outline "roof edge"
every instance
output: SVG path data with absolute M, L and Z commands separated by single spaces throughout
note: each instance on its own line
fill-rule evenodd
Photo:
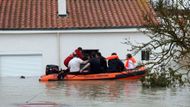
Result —
M 67 30 L 63 29 L 65 30 L 0 30 L 0 34 L 29 34 L 34 33 L 32 34 L 39 33 L 43 34 L 52 33 L 133 33 L 142 32 L 140 31 L 145 30 L 145 28 L 125 28 L 121 29 L 85 29 Z
M 122 26 L 116 27 L 118 26 L 114 27 L 93 27 L 91 28 L 87 27 L 77 28 L 79 27 L 65 28 L 0 28 L 0 30 L 87 30 L 98 29 L 96 30 L 103 29 L 120 29 L 127 28 L 125 29 L 130 28 L 144 28 L 144 26 Z
M 0 34 L 6 34 L 21 33 L 111 33 L 109 32 L 113 33 L 126 32 L 141 32 L 139 31 L 145 29 L 145 27 L 140 27 L 140 26 L 138 27 L 126 27 L 128 28 L 124 27 L 122 28 L 123 27 L 117 28 L 119 27 L 113 28 L 90 28 L 92 29 L 87 28 L 83 28 L 77 29 L 79 28 L 73 29 L 62 29 L 64 28 L 57 29 L 59 28 L 53 29 L 55 28 L 51 29 L 53 28 L 45 29 L 0 29 Z

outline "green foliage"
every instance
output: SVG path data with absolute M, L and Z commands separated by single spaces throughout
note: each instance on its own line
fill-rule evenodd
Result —
M 189 74 L 190 70 L 190 8 L 188 4 L 188 6 L 182 1 L 184 0 L 150 0 L 154 3 L 153 7 L 155 11 L 145 14 L 144 21 L 146 22 L 145 26 L 146 30 L 142 30 L 143 33 L 147 35 L 148 38 L 149 36 L 150 41 L 145 43 L 143 43 L 133 44 L 129 39 L 126 43 L 125 41 L 126 44 L 131 46 L 131 50 L 130 51 L 134 53 L 132 54 L 136 54 L 144 50 L 150 50 L 150 60 L 142 63 L 146 64 L 144 65 L 149 67 L 149 71 L 145 77 L 141 79 L 143 86 L 148 87 L 157 87 L 184 86 L 184 84 L 190 81 L 188 79 L 184 79 L 184 76 Z M 178 73 L 182 71 L 185 72 L 184 74 Z
M 150 38 L 150 41 L 146 43 L 142 43 L 141 46 L 132 45 L 132 51 L 136 51 L 136 53 L 140 52 L 142 50 L 147 49 L 151 50 L 151 59 L 153 59 L 144 63 L 151 68 L 145 77 L 141 79 L 143 86 L 148 87 L 170 87 L 183 86 L 187 83 L 190 83 L 189 81 L 189 77 L 185 78 L 184 77 L 188 75 L 189 75 L 190 69 L 190 7 L 182 0 L 160 0 L 154 1 L 156 0 L 151 0 L 156 13 L 155 16 L 151 14 L 147 14 L 144 19 L 146 22 L 145 28 L 148 30 L 143 32 Z M 156 22 L 154 21 L 152 17 L 156 17 L 158 18 Z M 186 73 L 182 74 L 181 71 L 185 72 L 184 71 L 184 69 Z
M 160 72 L 160 71 L 149 72 L 151 71 L 147 72 L 147 73 L 145 77 L 141 78 L 142 85 L 145 87 L 169 87 L 184 86 L 187 81 L 188 80 L 182 77 L 184 76 L 180 73 L 179 73 L 171 68 L 169 68 L 166 72 L 165 69 L 162 69 L 165 71 Z

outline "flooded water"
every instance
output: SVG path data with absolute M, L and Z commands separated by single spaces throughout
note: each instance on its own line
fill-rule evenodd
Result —
M 37 78 L 32 77 L 24 79 L 20 79 L 15 77 L 16 78 L 0 78 L 0 107 L 190 107 L 190 87 L 180 88 L 160 88 L 150 89 L 142 88 L 141 83 L 138 81 L 110 80 L 98 81 L 59 81 L 49 82 L 43 83 L 45 82 L 39 82 Z

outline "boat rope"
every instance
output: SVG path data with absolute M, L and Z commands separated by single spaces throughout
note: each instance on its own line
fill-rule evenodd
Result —
M 42 91 L 38 93 L 33 96 L 24 103 L 30 103 L 33 99 L 37 97 L 44 92 Z

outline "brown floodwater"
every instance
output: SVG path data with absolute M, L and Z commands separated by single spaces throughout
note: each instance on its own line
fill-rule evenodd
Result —
M 0 107 L 190 107 L 190 87 L 170 88 L 154 88 L 152 89 L 142 88 L 141 83 L 138 81 L 112 80 L 94 81 L 63 81 L 43 82 L 39 82 L 37 77 L 28 77 L 25 79 L 21 79 L 18 77 L 4 77 L 0 79 Z

